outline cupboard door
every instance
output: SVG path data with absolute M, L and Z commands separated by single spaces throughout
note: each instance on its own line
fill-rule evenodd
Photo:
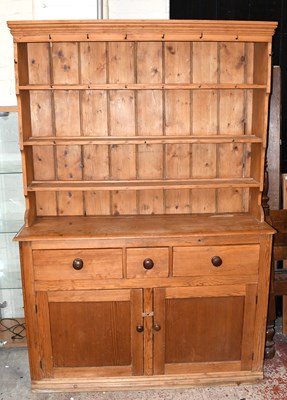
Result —
M 110 376 L 118 376 L 141 375 L 143 371 L 143 334 L 135 328 L 142 325 L 142 289 L 128 290 L 121 290 L 70 291 L 37 292 L 37 303 L 41 342 L 42 360 L 41 364 L 45 377 Z
M 154 332 L 154 374 L 175 374 L 184 373 L 250 370 L 252 366 L 252 358 L 255 314 L 256 304 L 256 285 L 234 285 L 234 286 L 182 288 L 155 289 L 154 313 L 154 326 L 158 328 Z

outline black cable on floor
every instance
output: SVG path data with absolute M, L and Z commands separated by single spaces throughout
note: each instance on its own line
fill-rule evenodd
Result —
M 17 320 L 18 319 L 10 318 L 3 318 L 1 319 L 0 320 L 0 326 L 4 328 L 5 329 L 0 329 L 0 332 L 5 332 L 9 331 L 12 334 L 11 339 L 23 339 L 26 337 L 26 333 L 23 334 L 23 332 L 26 332 L 26 327 L 25 323 L 22 323 Z M 5 322 L 9 322 L 7 321 L 14 322 L 14 324 L 10 326 L 6 326 Z

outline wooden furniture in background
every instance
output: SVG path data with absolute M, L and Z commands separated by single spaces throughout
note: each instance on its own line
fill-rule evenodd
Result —
M 263 378 L 263 360 L 269 281 L 272 228 L 264 222 L 261 204 L 267 131 L 268 99 L 270 90 L 271 42 L 276 22 L 182 21 L 16 21 L 8 23 L 14 38 L 18 102 L 20 119 L 20 139 L 25 177 L 26 214 L 25 225 L 16 238 L 20 243 L 32 386 L 33 390 L 96 390 L 186 386 L 197 384 L 255 382 Z

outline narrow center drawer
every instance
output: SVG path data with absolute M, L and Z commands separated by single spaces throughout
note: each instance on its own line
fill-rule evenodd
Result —
M 168 248 L 127 248 L 127 278 L 154 277 L 168 277 L 169 265 L 169 252 Z
M 74 280 L 81 279 L 97 279 L 122 278 L 122 249 L 74 249 L 72 250 L 33 250 L 33 257 L 35 280 L 59 280 L 70 279 Z
M 229 274 L 233 275 L 244 274 L 258 274 L 259 254 L 259 245 L 236 245 L 234 246 L 205 246 L 183 247 L 177 247 L 173 248 L 173 276 L 197 276 L 209 274 Z

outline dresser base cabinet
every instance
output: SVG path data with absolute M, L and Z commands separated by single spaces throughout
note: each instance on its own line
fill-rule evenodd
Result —
M 23 280 L 25 288 L 25 302 L 32 384 L 34 390 L 52 391 L 59 390 L 115 390 L 198 385 L 257 382 L 263 378 L 263 357 L 272 229 L 266 223 L 249 222 L 249 229 L 233 225 L 218 235 L 230 217 L 218 217 L 215 225 L 211 216 L 202 218 L 201 234 L 196 233 L 201 220 L 193 215 L 182 220 L 175 216 L 170 216 L 156 234 L 151 224 L 159 219 L 164 223 L 165 217 L 135 217 L 127 221 L 125 217 L 95 219 L 94 231 L 82 229 L 82 237 L 63 237 L 67 224 L 77 231 L 80 226 L 75 218 L 63 219 L 63 224 L 47 226 L 48 220 L 39 222 L 33 227 L 24 229 L 20 232 Z M 133 231 L 133 226 L 129 227 L 131 221 L 143 230 Z M 167 234 L 170 226 L 177 227 L 173 235 Z M 103 223 L 101 234 L 97 233 L 97 223 Z M 114 232 L 122 227 L 122 235 L 116 237 Z M 46 226 L 45 238 L 41 233 L 41 225 Z M 209 218 L 210 222 L 208 231 L 203 230 Z

